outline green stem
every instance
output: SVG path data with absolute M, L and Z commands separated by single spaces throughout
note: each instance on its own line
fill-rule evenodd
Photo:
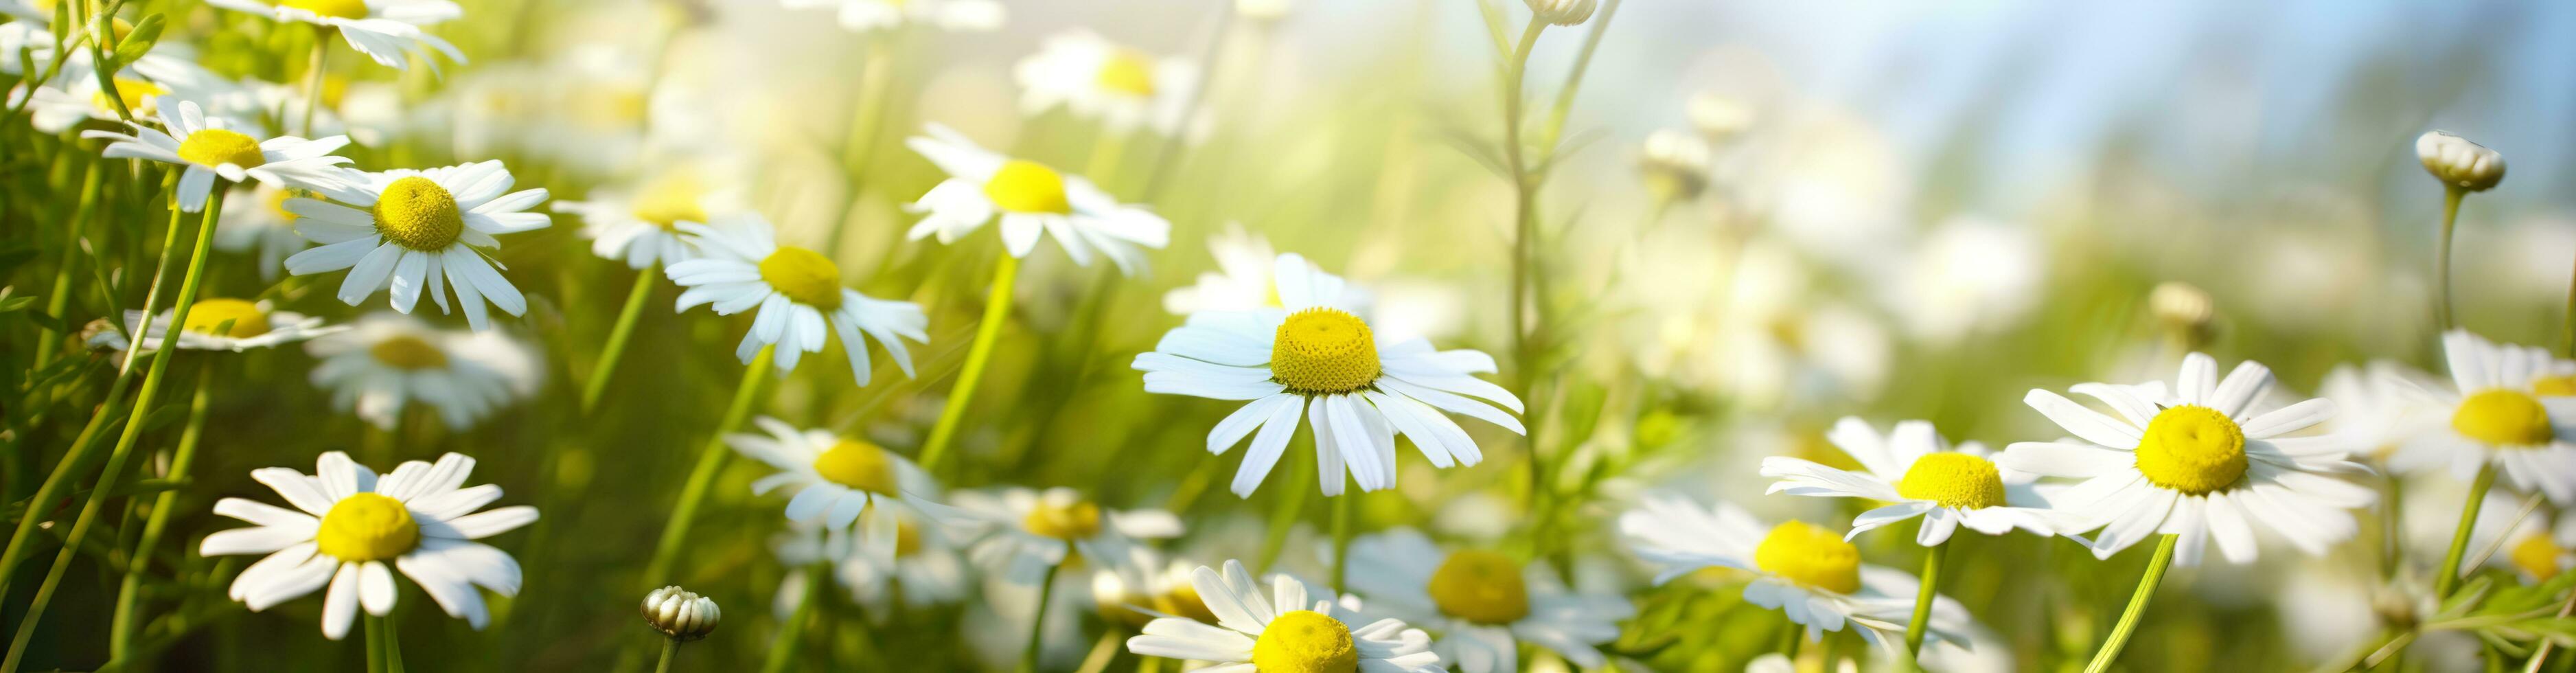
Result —
M 383 631 L 382 645 L 385 669 L 389 673 L 405 673 L 406 668 L 399 643 L 399 630 L 396 625 L 394 616 L 390 612 L 385 616 L 368 618 L 372 624 L 380 624 Z
M 365 657 L 368 673 L 386 673 L 385 662 L 384 633 L 380 620 L 370 616 L 363 619 L 363 627 L 365 643 Z
M 166 530 L 180 492 L 174 489 L 161 492 L 153 502 L 150 513 L 124 574 L 111 623 L 110 650 L 113 660 L 131 661 L 138 606 L 142 592 L 142 583 L 151 557 Z M 206 357 L 200 369 L 187 420 L 174 453 L 166 479 L 174 482 L 186 479 L 200 443 L 208 414 L 215 359 Z
M 1040 656 L 1048 605 L 1051 601 L 1054 587 L 1053 582 L 1063 564 L 1060 562 L 1049 567 L 1042 579 L 1039 600 L 1032 616 L 1030 629 L 1018 669 L 1019 673 L 1034 673 L 1037 669 Z
M 298 128 L 298 136 L 310 137 L 315 119 L 320 109 L 327 67 L 327 55 L 332 30 L 316 26 L 314 32 L 314 45 L 310 52 L 303 84 L 306 107 Z
M 814 568 L 809 569 L 804 591 L 788 620 L 774 636 L 760 670 L 764 673 L 782 673 L 795 660 L 803 640 L 802 636 L 813 620 L 816 604 L 820 602 L 819 597 L 833 580 L 829 567 L 818 563 Z M 667 663 L 669 655 L 666 648 L 664 657 Z
M 0 552 L 0 591 L 5 591 L 18 563 L 29 550 L 33 532 L 40 527 L 45 515 L 53 510 L 52 505 L 68 485 L 76 468 L 96 444 L 102 430 L 113 422 L 118 412 L 117 402 L 121 400 L 132 381 L 132 377 L 119 377 L 112 384 L 102 403 L 34 495 L 26 500 L 28 504 L 4 552 Z M 152 356 L 157 360 L 162 356 L 157 353 Z
M 93 159 L 87 162 L 77 204 L 72 217 L 66 227 L 66 238 L 61 242 L 63 249 L 46 306 L 47 314 L 59 320 L 64 317 L 71 289 L 74 285 L 71 278 L 81 248 L 77 243 L 84 225 L 92 219 L 100 192 L 106 159 Z M 41 332 L 31 370 L 41 370 L 52 360 L 61 339 L 51 327 L 44 327 Z
M 1010 309 L 1018 261 L 1005 250 L 999 257 L 983 314 L 961 370 L 938 419 L 924 445 L 919 464 L 923 470 L 935 475 L 951 444 L 958 426 L 990 358 Z
M 162 190 L 170 195 L 171 211 L 167 231 L 141 311 L 147 320 L 158 311 L 163 288 L 179 232 L 184 222 L 184 211 L 179 208 L 175 191 L 178 180 L 185 170 L 174 166 L 165 176 Z M 139 347 L 128 347 L 118 367 L 120 376 L 130 374 L 141 350 Z M 141 335 L 128 333 L 128 344 L 140 344 Z M 112 320 L 110 326 L 120 330 L 127 329 L 123 320 Z M 181 323 L 173 322 L 174 327 Z
M 1331 573 L 1331 586 L 1336 594 L 1347 593 L 1346 566 L 1350 543 L 1353 533 L 1352 526 L 1356 501 L 1362 496 L 1361 492 L 1353 491 L 1334 498 L 1334 503 L 1331 525 L 1333 541 L 1333 561 Z
M 604 345 L 591 374 L 584 382 L 580 409 L 585 417 L 594 411 L 608 381 L 612 378 L 646 301 L 650 297 L 653 281 L 659 270 L 659 264 L 648 264 L 639 272 L 622 309 Z
M 2497 470 L 2491 462 L 2481 467 L 2474 480 L 2464 505 L 2457 529 L 2445 557 L 2434 578 L 2434 596 L 2437 600 L 2448 598 L 2457 583 L 2460 569 L 2472 531 L 2486 495 L 2493 485 Z
M 1095 145 L 1087 159 L 1085 175 L 1104 190 L 1112 189 L 1116 184 L 1117 171 L 1121 165 L 1126 144 L 1125 136 L 1104 128 L 1096 133 Z
M 1267 535 L 1254 566 L 1256 572 L 1267 573 L 1284 547 L 1287 535 L 1296 520 L 1308 491 L 1317 489 L 1317 469 L 1312 460 L 1301 460 L 1296 456 L 1311 455 L 1312 447 L 1311 441 L 1303 441 L 1307 452 L 1297 451 L 1294 445 L 1282 459 L 1289 462 L 1293 476 L 1284 484 L 1285 490 L 1277 492 L 1278 500 L 1267 524 Z
M 2107 639 L 2085 669 L 2085 673 L 2102 673 L 2116 660 L 2135 630 L 2142 614 L 2171 562 L 2178 539 L 2176 534 L 2164 534 L 2160 539 L 2156 549 L 2131 599 Z
M 644 573 L 644 583 L 647 587 L 668 584 L 669 569 L 679 548 L 686 539 L 698 509 L 728 453 L 722 437 L 744 423 L 758 390 L 772 364 L 775 349 L 773 345 L 763 347 L 748 366 L 723 418 L 704 444 L 676 505 Z
M 5 661 L 0 661 L 0 673 L 16 672 L 43 612 L 109 497 L 145 425 L 172 358 L 164 355 L 155 357 L 144 378 L 135 405 L 99 479 L 65 539 L 65 544 L 39 587 L 21 623 Z M 175 309 L 161 351 L 175 351 L 178 346 L 179 327 L 185 325 L 196 298 L 227 186 L 219 181 L 203 212 L 191 260 L 174 303 Z M 130 343 L 130 350 L 140 350 L 140 340 Z
M 674 658 L 681 641 L 676 638 L 663 638 L 663 644 L 654 673 L 669 673 Z
M 1931 612 L 1937 597 L 1937 585 L 1949 542 L 1946 538 L 1942 543 L 1927 549 L 1918 592 L 1912 614 L 1905 631 L 1905 646 L 1910 659 L 1919 659 Z M 1927 519 L 1922 525 L 1926 527 L 1931 525 Z
M 2524 673 L 2539 673 L 2542 669 L 2544 663 L 2552 652 L 2556 641 L 2544 638 L 2524 669 Z M 2561 619 L 2567 618 L 2572 614 L 2576 614 L 2576 593 L 2571 593 L 2568 599 L 2564 601 L 2556 616 Z
M 2442 221 L 2439 235 L 2437 251 L 2437 299 L 2439 303 L 2437 314 L 2437 326 L 2441 332 L 2447 332 L 2456 324 L 2451 289 L 2451 271 L 2452 247 L 2457 213 L 2460 205 L 2467 192 L 2457 187 L 2446 187 Z
M 888 44 L 900 34 L 899 30 L 881 33 L 868 41 L 864 52 L 860 83 L 849 128 L 845 134 L 841 159 L 847 188 L 841 211 L 827 233 L 822 251 L 827 256 L 839 255 L 843 235 L 850 227 L 847 220 L 859 201 L 869 158 L 880 138 L 892 72 L 892 45 Z

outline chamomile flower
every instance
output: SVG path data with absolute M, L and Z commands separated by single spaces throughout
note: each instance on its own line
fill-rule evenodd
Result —
M 305 23 L 337 31 L 350 47 L 381 65 L 398 69 L 407 69 L 408 57 L 417 56 L 435 68 L 430 52 L 434 50 L 461 65 L 467 59 L 449 42 L 427 32 L 424 27 L 462 16 L 461 7 L 449 0 L 253 0 L 208 0 L 208 4 L 222 8 L 267 16 L 276 21 Z
M 1217 264 L 1216 270 L 1201 273 L 1193 285 L 1172 290 L 1165 294 L 1163 304 L 1168 312 L 1183 315 L 1212 310 L 1249 310 L 1282 307 L 1278 285 L 1282 277 L 1325 273 L 1299 254 L 1276 254 L 1265 237 L 1244 230 L 1239 223 L 1228 222 L 1224 230 L 1209 241 L 1209 249 Z M 1364 318 L 1370 317 L 1374 297 L 1364 288 L 1345 284 L 1343 300 L 1351 312 Z
M 840 437 L 827 430 L 800 430 L 775 418 L 763 416 L 753 422 L 768 435 L 740 433 L 726 435 L 723 440 L 738 452 L 781 470 L 751 483 L 755 496 L 786 488 L 794 492 L 784 511 L 789 521 L 801 523 L 823 522 L 827 530 L 846 531 L 868 514 L 861 530 L 863 551 L 890 565 L 898 544 L 896 511 L 918 512 L 921 503 L 938 498 L 939 488 L 929 475 L 906 459 L 868 441 Z
M 1391 617 L 1356 626 L 1360 616 L 1328 599 L 1310 599 L 1306 585 L 1284 575 L 1274 576 L 1266 593 L 1239 561 L 1228 560 L 1221 571 L 1203 566 L 1193 571 L 1192 585 L 1216 620 L 1214 624 L 1182 617 L 1156 618 L 1126 642 L 1129 650 L 1140 655 L 1218 663 L 1202 671 L 1323 673 L 1329 671 L 1364 671 L 1368 673 L 1439 673 L 1445 670 L 1439 655 L 1432 652 L 1429 634 Z
M 913 241 L 935 235 L 942 244 L 952 243 L 998 217 L 1002 239 L 1011 256 L 1024 258 L 1033 251 L 1042 233 L 1052 236 L 1075 263 L 1088 266 L 1095 250 L 1131 276 L 1141 272 L 1146 262 L 1139 247 L 1160 249 L 1168 243 L 1170 222 L 1142 207 L 1121 204 L 1087 180 L 1033 161 L 1010 158 L 980 148 L 968 138 L 942 125 L 929 125 L 927 136 L 910 138 L 906 144 L 950 175 L 906 208 L 927 215 L 907 232 Z
M 867 608 L 870 620 L 883 622 L 894 598 L 900 597 L 904 608 L 917 610 L 954 602 L 967 595 L 969 574 L 961 552 L 921 512 L 910 510 L 886 510 L 896 533 L 889 554 L 868 553 L 861 548 L 867 543 L 843 530 L 827 530 L 819 521 L 794 524 L 773 539 L 773 550 L 781 565 L 791 570 L 779 587 L 780 601 L 789 612 L 811 579 L 805 570 L 820 562 L 829 566 L 832 578 L 858 603 Z
M 445 313 L 449 308 L 446 287 L 453 287 L 458 305 L 475 331 L 490 329 L 485 301 L 511 315 L 524 315 L 527 306 L 525 298 L 479 249 L 498 249 L 497 235 L 539 230 L 552 224 L 548 215 L 525 211 L 548 198 L 545 188 L 510 191 L 516 179 L 498 160 L 422 170 L 403 169 L 356 174 L 359 183 L 314 188 L 331 201 L 300 197 L 288 199 L 285 208 L 299 216 L 297 231 L 320 246 L 297 253 L 284 261 L 288 272 L 297 276 L 349 268 L 336 297 L 354 307 L 390 283 L 391 307 L 409 314 L 425 293 Z
M 391 571 L 398 568 L 447 613 L 481 630 L 490 617 L 477 587 L 510 597 L 520 590 L 521 570 L 508 554 L 476 540 L 504 533 L 538 520 L 537 509 L 522 505 L 475 512 L 503 495 L 498 485 L 463 486 L 475 460 L 449 452 L 435 462 L 407 461 L 383 477 L 336 451 L 322 454 L 313 476 L 279 466 L 252 471 L 252 477 L 276 491 L 294 510 L 240 498 L 224 498 L 215 504 L 213 512 L 258 525 L 216 532 L 202 540 L 200 555 L 268 554 L 242 571 L 231 585 L 229 595 L 255 612 L 327 587 L 321 619 L 322 634 L 336 641 L 346 634 L 359 606 L 376 617 L 391 613 L 399 593 Z
M 1081 118 L 1098 120 L 1106 133 L 1123 133 L 1144 125 L 1166 135 L 1177 135 L 1185 123 L 1197 77 L 1198 67 L 1182 57 L 1159 58 L 1131 47 L 1117 44 L 1087 30 L 1073 29 L 1049 37 L 1041 44 L 1039 52 L 1019 61 L 1013 72 L 1022 89 L 1020 101 L 1023 114 L 1035 115 L 1061 105 Z
M 631 189 L 602 188 L 593 190 L 588 201 L 556 201 L 551 205 L 556 212 L 577 214 L 586 222 L 579 234 L 592 241 L 591 252 L 602 258 L 624 261 L 630 268 L 641 269 L 654 264 L 670 265 L 693 259 L 699 254 L 676 227 L 682 222 L 708 223 L 713 215 L 726 215 L 744 210 L 739 195 L 728 189 L 711 189 L 706 177 L 693 168 L 681 167 L 656 173 Z
M 2348 448 L 2331 436 L 2286 436 L 2316 426 L 2336 414 L 2333 401 L 2315 398 L 2258 413 L 2257 403 L 2274 384 L 2269 368 L 2247 360 L 2221 381 L 2213 358 L 2196 352 L 2186 356 L 2171 391 L 2160 381 L 2136 385 L 2086 383 L 2071 388 L 2112 408 L 2117 415 L 2106 415 L 2047 390 L 2031 390 L 2024 401 L 2076 437 L 2056 442 L 2015 442 L 1996 462 L 2003 467 L 2042 475 L 2083 479 L 2081 483 L 2051 494 L 2049 501 L 2069 518 L 2060 531 L 2068 534 L 2102 528 L 2087 544 L 2102 559 L 2157 533 L 2177 535 L 2174 563 L 2195 566 L 2211 540 L 2230 563 L 2245 564 L 2257 558 L 2253 521 L 2276 531 L 2312 556 L 2359 532 L 2350 509 L 2368 506 L 2376 492 L 2341 478 L 2369 470 L 2347 459 Z
M 1442 660 L 1453 662 L 1465 673 L 1517 670 L 1518 643 L 1525 642 L 1553 651 L 1578 668 L 1601 668 L 1607 660 L 1593 645 L 1618 638 L 1618 622 L 1634 615 L 1634 608 L 1620 595 L 1569 592 L 1544 565 L 1524 564 L 1499 553 L 1475 549 L 1444 550 L 1418 531 L 1407 528 L 1362 537 L 1350 542 L 1348 579 L 1352 589 L 1366 598 L 1370 612 L 1390 615 L 1440 634 L 1432 647 Z
M 1168 511 L 1146 509 L 1120 511 L 1105 509 L 1070 488 L 1057 487 L 1040 491 L 1016 486 L 989 491 L 958 491 L 943 505 L 925 507 L 963 540 L 972 562 L 1001 572 L 1004 579 L 1022 586 L 1035 586 L 1048 569 L 1067 562 L 1070 554 L 1103 562 L 1117 562 L 1131 558 L 1129 551 L 1139 540 L 1174 538 L 1183 532 L 1179 519 Z
M 195 301 L 178 338 L 178 347 L 184 350 L 224 350 L 239 352 L 306 340 L 344 330 L 346 326 L 325 326 L 322 319 L 292 312 L 276 311 L 270 302 L 225 298 L 207 298 Z M 140 332 L 142 348 L 148 351 L 160 349 L 169 333 L 175 310 L 166 310 L 147 326 L 141 311 L 126 311 L 125 318 L 128 332 Z M 124 332 L 107 330 L 91 338 L 90 345 L 122 351 L 130 344 Z
M 1275 269 L 1281 308 L 1244 311 L 1207 311 L 1190 315 L 1185 324 L 1166 333 L 1153 351 L 1136 356 L 1132 367 L 1144 371 L 1145 391 L 1249 402 L 1216 424 L 1208 434 L 1207 449 L 1220 455 L 1259 429 L 1230 486 L 1233 493 L 1247 497 L 1276 464 L 1302 418 L 1314 427 L 1321 490 L 1328 496 L 1341 494 L 1346 468 L 1365 492 L 1391 487 L 1395 482 L 1395 436 L 1409 437 L 1433 466 L 1474 465 L 1483 457 L 1474 440 L 1442 411 L 1474 417 L 1521 434 L 1521 422 L 1495 405 L 1521 412 L 1520 400 L 1502 387 L 1472 376 L 1497 370 L 1491 356 L 1472 350 L 1437 351 L 1425 339 L 1392 337 L 1373 332 L 1367 320 L 1352 312 L 1344 281 L 1284 254 Z
M 720 316 L 757 308 L 754 321 L 737 348 L 737 357 L 748 364 L 763 345 L 776 344 L 775 364 L 780 372 L 791 371 L 803 353 L 823 351 L 827 327 L 839 337 L 857 383 L 866 385 L 872 373 L 866 343 L 871 340 L 882 346 L 907 377 L 913 375 L 913 365 L 903 339 L 926 341 L 927 318 L 920 306 L 910 302 L 874 299 L 841 285 L 840 269 L 830 258 L 807 248 L 777 245 L 771 224 L 757 213 L 745 211 L 718 218 L 712 224 L 682 223 L 678 228 L 703 256 L 671 265 L 666 271 L 673 282 L 688 289 L 678 297 L 676 311 L 708 304 Z
M 112 140 L 101 153 L 104 157 L 143 159 L 185 167 L 174 195 L 185 212 L 201 211 L 218 178 L 233 182 L 256 181 L 274 187 L 345 191 L 355 187 L 349 170 L 341 167 L 352 160 L 330 154 L 349 143 L 345 135 L 312 140 L 283 135 L 262 140 L 238 130 L 225 118 L 205 115 L 195 102 L 162 98 L 159 105 L 162 130 L 139 123 L 132 123 L 133 135 L 97 130 L 83 132 L 83 137 Z
M 505 405 L 533 394 L 538 382 L 536 356 L 528 347 L 498 333 L 436 330 L 415 318 L 390 312 L 378 312 L 357 320 L 348 331 L 322 336 L 307 343 L 307 353 L 322 360 L 310 375 L 315 385 L 332 391 L 335 409 L 352 411 L 378 428 L 393 429 L 406 406 L 421 402 L 435 407 L 443 423 L 452 430 L 464 430 Z
M 253 186 L 246 198 L 230 198 L 225 201 L 213 244 L 215 249 L 230 253 L 257 252 L 257 265 L 263 279 L 274 279 L 288 256 L 309 247 L 309 243 L 295 228 L 296 214 L 285 210 L 285 201 L 297 195 L 297 191 L 261 183 Z
M 2326 374 L 2319 385 L 2319 396 L 2335 402 L 2339 413 L 2329 422 L 2330 434 L 2357 454 L 2375 460 L 2386 460 L 2412 438 L 2437 426 L 2442 420 L 2432 395 L 2423 392 L 2436 387 L 2428 375 L 2405 364 L 2380 359 L 2363 365 L 2340 364 Z
M 1201 565 L 1177 558 L 1166 560 L 1160 552 L 1141 545 L 1129 548 L 1130 557 L 1121 562 L 1106 563 L 1093 571 L 1090 592 L 1102 617 L 1130 628 L 1140 628 L 1154 619 L 1165 617 L 1181 617 L 1209 623 L 1217 621 L 1197 593 L 1192 581 L 1193 571 Z
M 1858 549 L 1835 532 L 1796 520 L 1766 527 L 1745 510 L 1728 503 L 1705 509 L 1682 497 L 1650 495 L 1619 518 L 1619 527 L 1634 553 L 1658 568 L 1657 584 L 1715 566 L 1753 573 L 1742 594 L 1748 603 L 1783 611 L 1791 622 L 1806 626 L 1808 640 L 1851 625 L 1868 643 L 1900 649 L 1920 584 L 1905 572 L 1861 563 Z M 1962 605 L 1946 597 L 1938 597 L 1926 630 L 1926 646 L 1939 641 L 1966 643 L 1973 627 Z
M 1982 444 L 1970 441 L 1954 448 L 1926 421 L 1903 421 L 1884 436 L 1856 417 L 1844 417 L 1826 437 L 1862 466 L 1862 471 L 1840 470 L 1796 457 L 1774 456 L 1762 460 L 1761 476 L 1779 478 L 1766 492 L 1806 496 L 1859 498 L 1891 503 L 1865 512 L 1854 519 L 1846 540 L 1863 532 L 1920 516 L 1925 520 L 1916 533 L 1917 543 L 1929 547 L 1945 543 L 1959 526 L 1990 535 L 2005 535 L 2018 527 L 2045 537 L 2056 535 L 2056 513 L 2044 508 L 2045 504 L 2031 488 L 2031 475 L 2003 473 Z
M 790 9 L 834 9 L 840 26 L 848 30 L 865 32 L 896 28 L 905 25 L 923 25 L 954 32 L 986 32 L 999 29 L 1007 14 L 1004 5 L 993 0 L 780 0 L 781 6 Z
M 2408 471 L 2447 466 L 2455 478 L 2468 479 L 2491 462 L 2504 481 L 2519 491 L 2539 491 L 2562 507 L 2576 502 L 2576 424 L 2576 380 L 2543 349 L 2491 342 L 2462 329 L 2445 333 L 2443 343 L 2453 388 L 2427 391 L 2450 420 L 2447 427 L 2429 429 L 2401 447 L 2390 459 L 2391 468 Z

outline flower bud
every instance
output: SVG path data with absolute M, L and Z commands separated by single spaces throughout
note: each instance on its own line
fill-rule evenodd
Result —
M 641 612 L 649 625 L 670 637 L 685 642 L 702 638 L 716 629 L 721 618 L 720 610 L 712 600 L 674 586 L 667 586 L 648 593 L 641 606 Z
M 2448 187 L 2474 192 L 2490 189 L 2500 182 L 2506 171 L 2506 164 L 2499 153 L 2451 133 L 2440 131 L 2432 131 L 2419 136 L 2416 142 L 2416 151 L 2424 168 Z
M 1538 19 L 1557 26 L 1571 26 L 1580 25 L 1591 17 L 1597 6 L 1597 0 L 1525 0 L 1527 5 Z
M 2151 292 L 2149 299 L 2150 310 L 2160 323 L 2174 330 L 2198 330 L 2207 326 L 2215 315 L 2214 301 L 2207 292 L 2191 284 L 2178 281 L 2167 281 L 2156 286 Z

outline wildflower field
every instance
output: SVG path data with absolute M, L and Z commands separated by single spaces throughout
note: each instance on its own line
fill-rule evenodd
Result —
M 2576 197 L 2570 197 L 2576 7 L 2555 3 L 1775 3 L 1661 0 L 0 0 L 0 638 L 0 671 L 1217 671 L 1229 673 L 1660 671 L 2576 671 L 2576 390 Z

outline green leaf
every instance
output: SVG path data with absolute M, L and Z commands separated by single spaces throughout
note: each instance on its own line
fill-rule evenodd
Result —
M 2481 574 L 2471 579 L 2469 583 L 2458 588 L 2451 596 L 2444 600 L 2436 614 L 2438 618 L 2456 617 L 2467 614 L 2481 602 L 2493 587 L 2493 580 L 2491 576 Z
M 116 44 L 115 52 L 111 59 L 115 66 L 120 69 L 135 62 L 148 53 L 156 44 L 165 24 L 163 15 L 157 13 L 148 16 L 136 23 L 131 31 Z

